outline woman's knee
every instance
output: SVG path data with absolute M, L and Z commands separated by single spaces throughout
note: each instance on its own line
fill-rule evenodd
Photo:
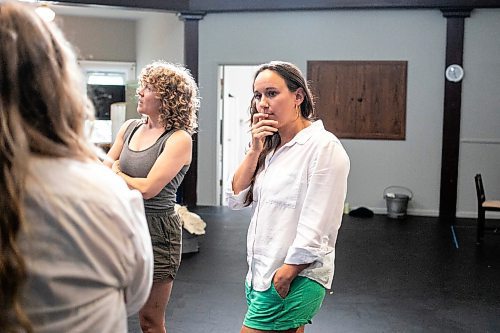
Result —
M 160 311 L 152 311 L 149 309 L 142 309 L 139 313 L 140 325 L 142 332 L 146 333 L 151 332 L 157 332 L 165 327 L 165 322 L 164 313 Z

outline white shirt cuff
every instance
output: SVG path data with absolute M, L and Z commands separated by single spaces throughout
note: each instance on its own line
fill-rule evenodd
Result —
M 234 192 L 232 189 L 232 183 L 231 183 L 226 190 L 225 194 L 229 208 L 234 210 L 241 209 L 245 207 L 244 203 L 247 195 L 249 191 L 250 187 L 248 187 L 236 194 Z

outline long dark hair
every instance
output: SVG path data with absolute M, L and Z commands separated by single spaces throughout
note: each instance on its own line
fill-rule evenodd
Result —
M 13 332 L 34 332 L 30 321 L 22 307 L 21 299 L 23 286 L 27 278 L 27 268 L 18 240 L 19 233 L 26 228 L 24 201 L 26 196 L 25 183 L 28 172 L 27 164 L 32 155 L 55 158 L 66 157 L 84 160 L 95 158 L 94 150 L 84 134 L 84 120 L 92 118 L 93 108 L 81 86 L 80 73 L 75 56 L 69 44 L 53 23 L 46 23 L 34 12 L 33 8 L 11 1 L 0 1 L 0 186 L 0 319 L 0 331 L 8 333 Z
M 300 106 L 300 114 L 303 118 L 314 121 L 316 117 L 314 106 L 314 99 L 307 82 L 299 68 L 292 63 L 280 61 L 273 61 L 262 65 L 258 68 L 254 76 L 252 87 L 258 75 L 265 70 L 269 70 L 273 71 L 283 78 L 290 92 L 295 92 L 300 88 L 302 88 L 304 92 L 304 99 Z M 256 176 L 264 164 L 264 161 L 269 152 L 273 151 L 280 143 L 281 139 L 277 131 L 274 135 L 265 137 L 264 148 L 259 156 L 257 165 L 251 180 L 250 189 L 245 199 L 245 205 L 247 206 L 251 204 L 253 200 L 253 189 Z M 253 115 L 258 112 L 257 110 L 255 97 L 253 97 L 250 106 L 250 127 L 252 123 Z

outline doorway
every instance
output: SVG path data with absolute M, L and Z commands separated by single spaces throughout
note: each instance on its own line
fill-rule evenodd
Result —
M 220 129 L 219 127 L 220 136 L 219 149 L 220 155 L 218 160 L 219 186 L 219 205 L 227 205 L 224 195 L 224 190 L 227 186 L 231 176 L 234 172 L 243 158 L 251 138 L 249 130 L 249 108 L 251 99 L 253 95 L 252 86 L 253 80 L 253 76 L 258 67 L 257 65 L 221 65 L 219 68 L 219 94 L 218 109 Z

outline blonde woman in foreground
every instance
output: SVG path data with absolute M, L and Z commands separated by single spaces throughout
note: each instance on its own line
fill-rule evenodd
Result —
M 48 332 L 127 332 L 127 316 L 138 311 L 147 299 L 152 281 L 152 250 L 140 192 L 129 190 L 123 180 L 99 162 L 95 155 L 93 146 L 84 135 L 85 119 L 92 119 L 93 110 L 81 86 L 77 63 L 69 44 L 53 23 L 46 23 L 35 13 L 32 7 L 11 1 L 0 1 L 0 194 L 0 239 L 2 252 L 0 258 L 0 332 Z

